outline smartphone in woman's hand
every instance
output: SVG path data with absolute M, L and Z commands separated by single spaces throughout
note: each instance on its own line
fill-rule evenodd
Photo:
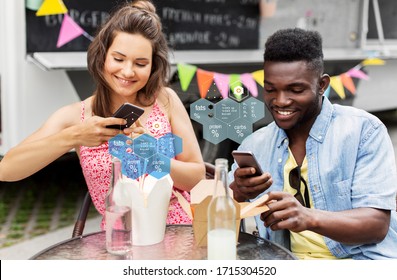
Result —
M 125 120 L 128 122 L 124 125 L 109 125 L 105 127 L 110 128 L 118 129 L 122 130 L 129 127 L 144 113 L 144 109 L 135 105 L 128 103 L 124 103 L 113 115 L 113 117 L 126 119 Z

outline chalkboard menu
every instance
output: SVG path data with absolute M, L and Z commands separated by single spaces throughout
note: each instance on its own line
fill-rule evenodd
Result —
M 257 49 L 259 38 L 259 15 L 258 0 L 154 0 L 157 12 L 161 18 L 166 36 L 171 48 L 175 50 L 234 49 Z M 68 14 L 73 20 L 78 25 L 85 31 L 87 36 L 79 36 L 57 49 L 57 42 L 64 14 L 41 16 L 36 16 L 36 12 L 26 8 L 26 27 L 27 53 L 39 52 L 86 51 L 90 41 L 90 37 L 95 35 L 97 29 L 107 18 L 110 12 L 126 0 L 62 0 L 68 10 Z
M 195 49 L 257 49 L 259 40 L 259 7 L 258 0 L 160 0 L 156 1 L 158 12 L 162 20 L 167 39 L 171 46 L 176 50 Z

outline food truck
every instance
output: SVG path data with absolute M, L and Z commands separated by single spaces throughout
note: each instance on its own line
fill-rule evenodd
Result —
M 198 69 L 229 75 L 234 74 L 252 73 L 262 69 L 264 42 L 269 35 L 280 28 L 297 27 L 319 31 L 323 37 L 326 72 L 337 78 L 353 69 L 359 69 L 362 77 L 354 76 L 355 92 L 345 90 L 343 96 L 337 89 L 333 89 L 332 101 L 357 107 L 372 112 L 396 109 L 397 67 L 397 20 L 393 15 L 397 10 L 397 3 L 392 0 L 330 0 L 249 0 L 233 1 L 219 0 L 194 0 L 174 1 L 160 0 L 153 1 L 163 22 L 165 32 L 172 51 L 170 57 L 172 74 L 170 78 L 171 86 L 175 89 L 188 110 L 190 105 L 201 98 L 198 81 L 193 76 L 186 89 L 182 89 L 177 65 L 192 65 Z M 8 150 L 41 126 L 48 117 L 61 106 L 81 100 L 91 95 L 94 87 L 86 67 L 86 49 L 96 29 L 106 18 L 112 7 L 117 1 L 99 0 L 14 0 L 0 2 L 0 68 L 1 116 L 0 155 L 4 155 Z M 192 119 L 205 160 L 211 162 L 223 152 L 229 153 L 238 143 L 229 139 L 225 140 L 229 148 L 223 143 L 212 143 L 202 138 L 199 124 Z M 270 122 L 269 116 L 265 114 L 263 119 L 253 124 L 255 129 Z M 258 99 L 261 99 L 261 86 L 258 80 Z M 66 32 L 61 34 L 63 24 Z

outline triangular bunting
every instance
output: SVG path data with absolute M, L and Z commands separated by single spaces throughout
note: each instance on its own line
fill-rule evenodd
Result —
M 206 71 L 198 68 L 197 71 L 197 80 L 200 94 L 201 98 L 205 98 L 207 95 L 209 89 L 213 81 L 214 76 L 214 72 Z
M 229 90 L 229 75 L 218 73 L 214 73 L 214 81 L 223 98 L 224 99 L 228 98 Z
M 60 31 L 58 38 L 57 46 L 58 48 L 85 33 L 85 32 L 79 25 L 75 23 L 71 17 L 67 14 L 65 14 L 62 23 Z
M 43 4 L 41 5 L 39 9 L 36 13 L 36 16 L 41 16 L 59 14 L 64 14 L 68 12 L 68 10 L 64 4 L 62 0 L 44 0 Z
M 331 86 L 329 85 L 326 90 L 325 89 L 324 96 L 327 96 L 325 97 L 329 98 L 330 92 L 330 90 Z
M 355 68 L 350 69 L 347 73 L 350 77 L 353 77 L 366 80 L 370 80 L 369 79 L 368 75 L 359 69 Z
M 362 66 L 373 65 L 384 65 L 385 63 L 385 61 L 381 59 L 377 58 L 367 58 L 369 59 L 365 59 L 361 64 Z
M 232 74 L 228 77 L 230 77 L 229 85 L 232 92 L 235 98 L 239 100 L 241 97 L 243 93 L 242 88 L 242 84 L 240 80 L 240 75 L 238 74 Z
M 347 73 L 344 73 L 340 75 L 341 81 L 344 87 L 348 90 L 353 94 L 355 94 L 356 90 L 356 88 L 354 83 L 352 79 Z
M 251 94 L 252 96 L 257 97 L 258 95 L 258 91 L 257 86 L 251 74 L 245 73 L 240 76 L 241 81 L 243 84 L 248 90 Z
M 232 74 L 228 77 L 230 77 L 229 84 L 230 88 L 232 91 L 233 93 L 234 88 L 238 86 L 242 86 L 242 84 L 240 80 L 240 75 L 238 74 Z
M 264 70 L 258 70 L 252 73 L 252 77 L 254 78 L 257 83 L 263 87 L 264 87 Z
M 27 8 L 33 11 L 37 11 L 41 6 L 44 0 L 26 0 L 26 8 Z
M 197 80 L 201 97 L 205 98 L 212 82 L 214 82 L 224 99 L 228 97 L 230 89 L 236 99 L 241 98 L 244 93 L 243 86 L 249 91 L 252 96 L 257 97 L 258 93 L 257 83 L 263 88 L 265 75 L 264 70 L 258 70 L 251 73 L 235 74 L 225 74 L 202 70 L 193 65 L 183 64 L 178 64 L 178 72 L 182 90 L 186 91 L 196 71 L 198 72 Z M 379 58 L 373 57 L 364 60 L 359 64 L 345 73 L 331 77 L 330 86 L 325 90 L 324 95 L 329 97 L 330 93 L 333 97 L 335 92 L 342 99 L 346 99 L 346 94 L 345 89 L 352 94 L 356 94 L 356 82 L 353 78 L 369 80 L 369 77 L 362 67 L 369 65 L 384 65 L 386 62 Z
M 344 88 L 340 77 L 339 75 L 337 76 L 332 76 L 330 82 L 331 87 L 332 87 L 341 99 L 345 99 L 346 98 Z
M 183 91 L 186 91 L 189 86 L 192 79 L 196 72 L 197 68 L 196 66 L 187 64 L 178 64 L 177 66 L 179 79 L 180 81 L 181 87 Z

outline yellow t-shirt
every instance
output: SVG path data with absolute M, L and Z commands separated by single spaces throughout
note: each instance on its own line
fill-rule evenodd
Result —
M 300 259 L 336 259 L 336 257 L 330 252 L 325 243 L 323 236 L 311 231 L 304 231 L 297 233 L 290 231 L 291 251 Z M 296 190 L 291 187 L 289 183 L 289 173 L 293 168 L 297 167 L 296 161 L 290 150 L 289 152 L 289 156 L 286 163 L 284 167 L 284 191 L 295 195 Z M 301 175 L 304 180 L 308 183 L 308 169 L 306 157 L 305 157 L 302 164 L 301 169 Z M 311 194 L 309 188 L 309 197 L 311 208 L 313 208 L 313 204 Z M 305 188 L 304 184 L 301 181 L 301 193 L 304 194 Z

